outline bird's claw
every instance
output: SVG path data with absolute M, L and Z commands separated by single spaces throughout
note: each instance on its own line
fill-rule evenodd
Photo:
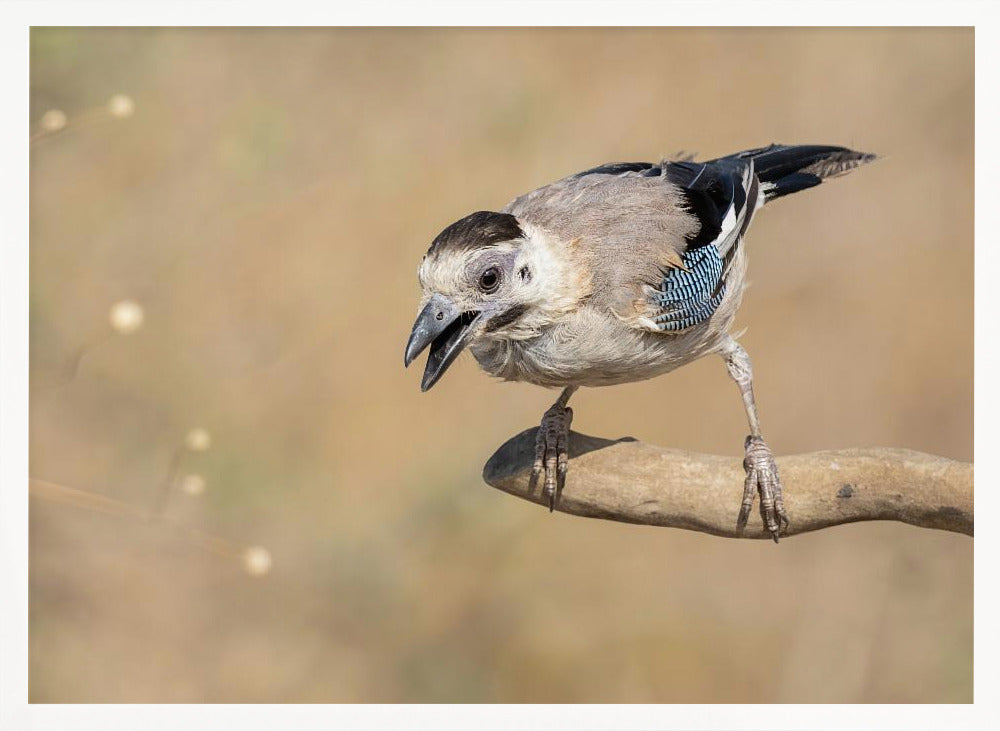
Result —
M 751 436 L 746 437 L 744 467 L 747 474 L 742 504 L 737 521 L 737 533 L 742 534 L 746 526 L 756 495 L 760 494 L 760 511 L 764 525 L 777 544 L 781 530 L 787 530 L 789 522 L 783 503 L 782 490 L 778 471 L 773 454 L 762 438 Z
M 529 488 L 532 493 L 540 477 L 544 471 L 543 491 L 547 498 L 550 512 L 554 510 L 556 501 L 563 488 L 568 467 L 568 444 L 570 427 L 573 416 L 572 408 L 557 403 L 544 413 L 536 436 L 535 455 Z

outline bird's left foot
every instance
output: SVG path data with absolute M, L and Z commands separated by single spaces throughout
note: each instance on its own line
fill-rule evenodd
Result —
M 550 511 L 554 510 L 556 500 L 563 488 L 568 467 L 568 447 L 570 427 L 574 411 L 560 400 L 544 413 L 536 438 L 535 455 L 529 489 L 532 493 L 539 478 L 544 469 L 544 493 L 547 497 Z
M 773 453 L 761 437 L 751 436 L 746 438 L 744 467 L 747 474 L 743 499 L 737 522 L 737 533 L 742 534 L 746 526 L 756 495 L 760 494 L 760 511 L 764 525 L 777 544 L 781 530 L 787 529 L 789 522 L 783 503 L 782 489 Z

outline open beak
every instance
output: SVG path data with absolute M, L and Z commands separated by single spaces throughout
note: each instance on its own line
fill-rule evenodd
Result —
M 434 294 L 417 317 L 404 353 L 404 365 L 408 366 L 424 349 L 430 346 L 428 357 L 421 383 L 421 390 L 426 391 L 434 385 L 466 346 L 473 327 L 481 317 L 481 313 L 476 311 L 461 312 L 449 298 L 439 294 Z

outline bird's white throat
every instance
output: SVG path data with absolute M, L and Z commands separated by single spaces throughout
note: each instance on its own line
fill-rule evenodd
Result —
M 498 339 L 525 339 L 537 336 L 542 329 L 555 323 L 576 310 L 591 291 L 590 268 L 576 250 L 575 242 L 560 242 L 543 230 L 529 224 L 522 224 L 524 242 L 521 246 L 514 266 L 515 276 L 520 276 L 520 271 L 525 271 L 527 280 L 519 283 L 518 300 L 526 306 L 525 314 L 510 327 L 494 334 Z

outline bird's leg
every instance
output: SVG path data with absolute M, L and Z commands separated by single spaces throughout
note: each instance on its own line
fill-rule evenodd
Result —
M 573 410 L 566 404 L 578 386 L 569 386 L 564 389 L 558 399 L 544 414 L 536 437 L 535 456 L 529 489 L 532 493 L 540 475 L 544 469 L 544 492 L 548 499 L 550 511 L 554 510 L 556 500 L 563 487 L 568 466 L 568 446 L 570 426 L 573 418 Z
M 764 525 L 776 543 L 782 528 L 787 529 L 789 522 L 783 503 L 782 489 L 773 453 L 763 439 L 753 392 L 751 360 L 745 350 L 732 337 L 728 337 L 721 351 L 729 373 L 740 389 L 748 419 L 751 433 L 746 437 L 744 467 L 747 474 L 742 504 L 737 521 L 737 532 L 742 533 L 745 528 L 756 494 L 760 494 L 760 510 Z

